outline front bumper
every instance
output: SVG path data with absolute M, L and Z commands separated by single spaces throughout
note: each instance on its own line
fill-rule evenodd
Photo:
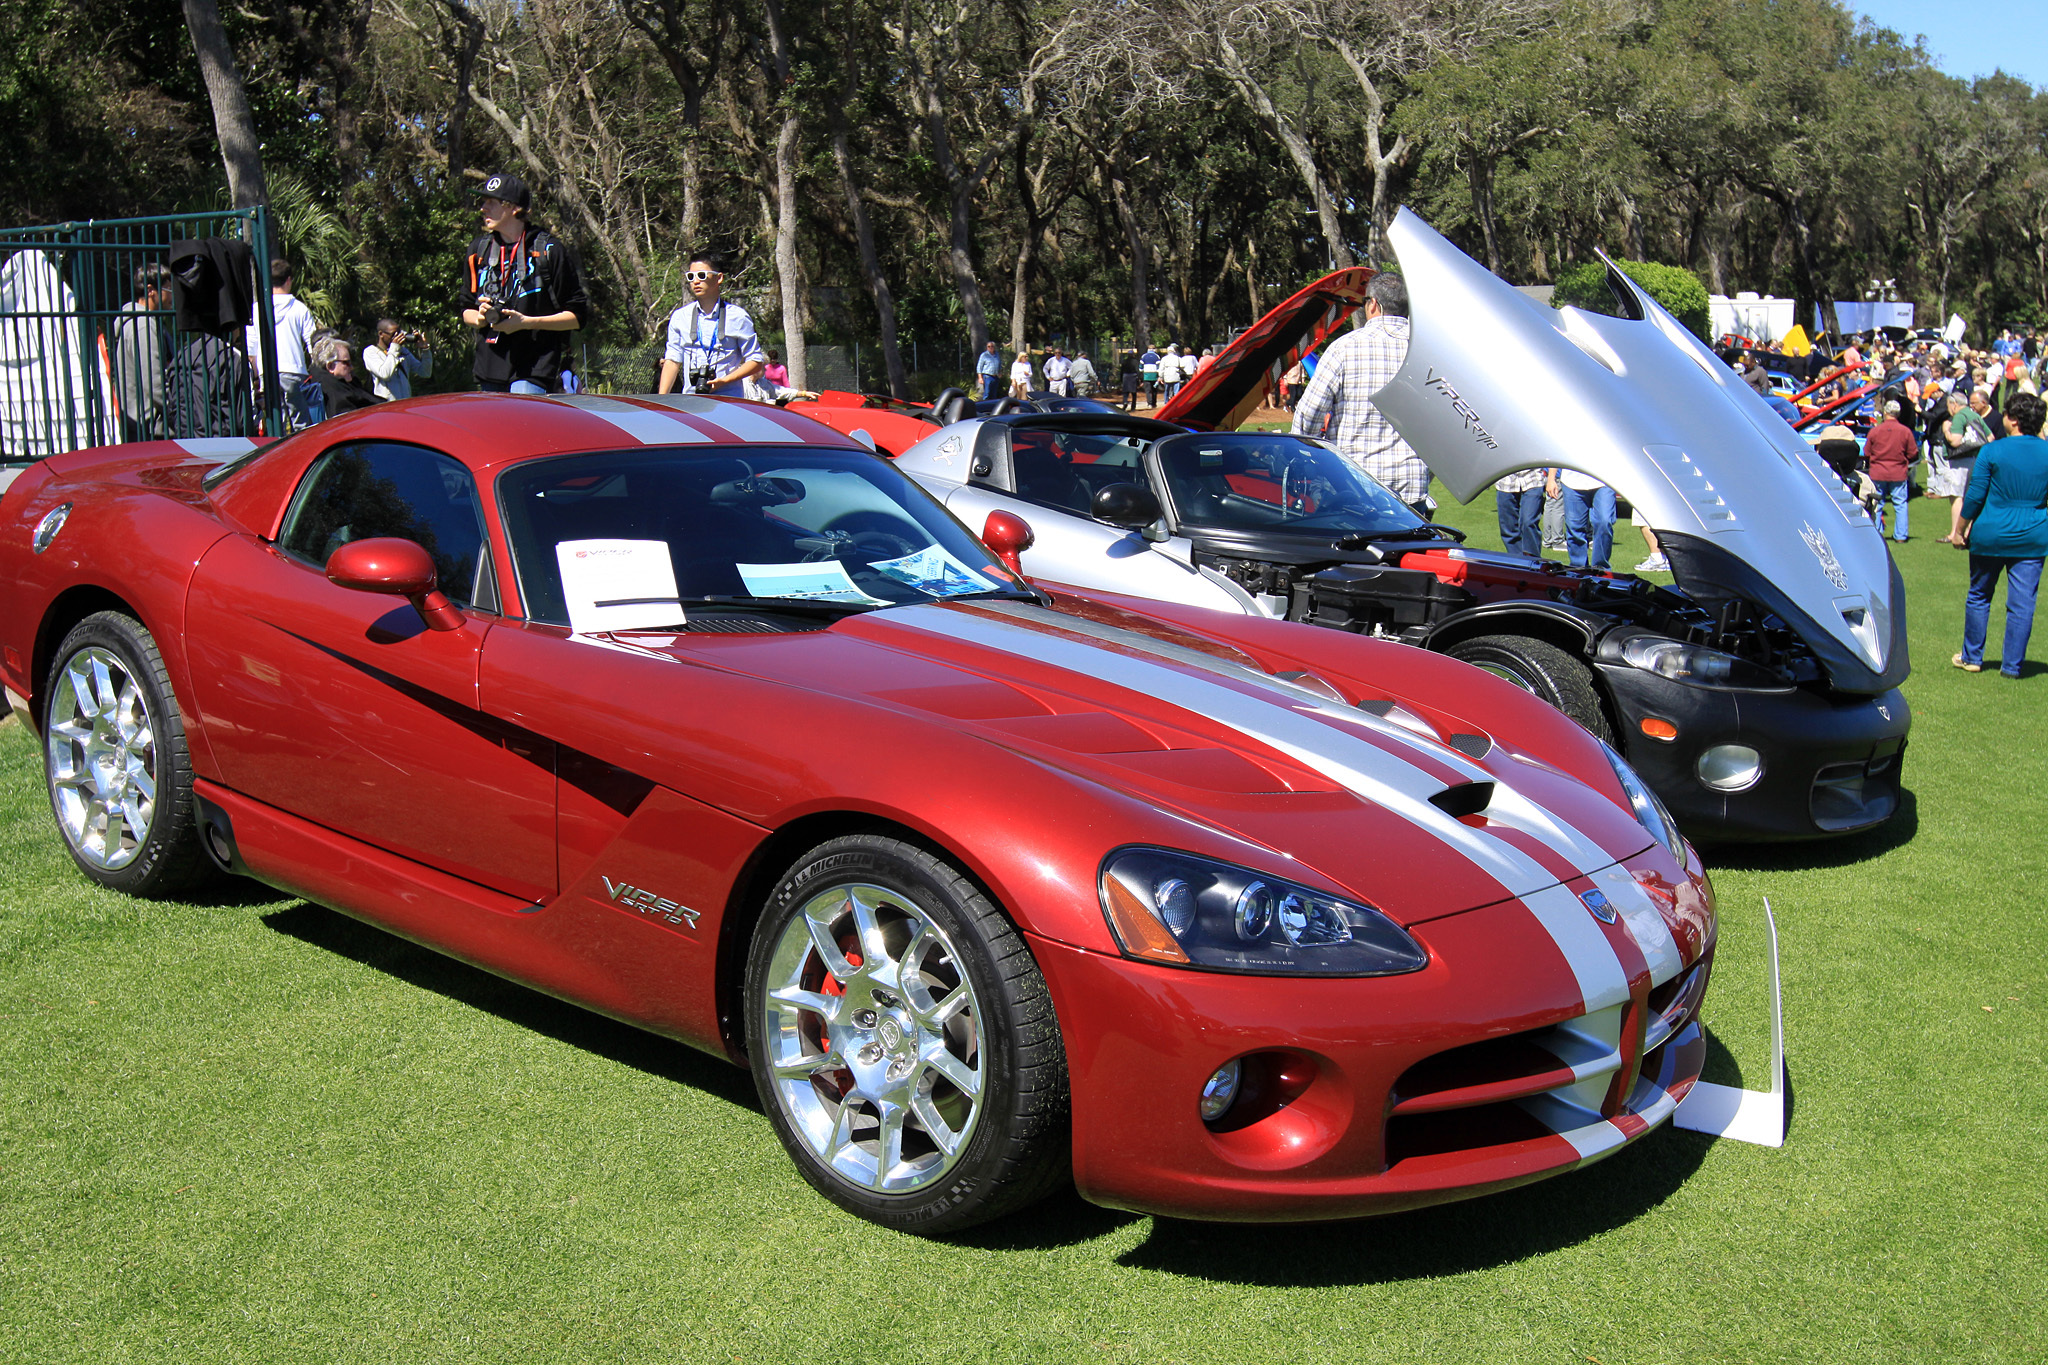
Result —
M 1711 889 L 1699 875 L 1670 891 L 1684 960 L 1660 980 L 1639 965 L 1624 996 L 1589 1008 L 1568 977 L 1539 968 L 1550 945 L 1519 901 L 1421 923 L 1411 930 L 1432 956 L 1428 968 L 1404 976 L 1358 979 L 1281 979 L 1197 972 L 1114 957 L 1036 938 L 1031 944 L 1054 996 L 1069 1054 L 1076 1185 L 1091 1202 L 1150 1214 L 1220 1221 L 1310 1221 L 1388 1213 L 1502 1190 L 1575 1169 L 1617 1151 L 1667 1119 L 1699 1077 L 1706 1049 L 1697 1016 L 1712 964 Z M 1211 1072 L 1241 1058 L 1248 1079 L 1238 1104 L 1215 1126 L 1201 1121 L 1197 1098 Z
M 1715 690 L 1683 684 L 1623 664 L 1598 664 L 1614 703 L 1621 747 L 1628 760 L 1661 797 L 1688 836 L 1699 842 L 1816 838 L 1848 833 L 1880 824 L 1898 811 L 1903 754 L 1911 721 L 1909 707 L 1897 688 L 1877 696 L 1824 695 L 1802 690 L 1771 692 Z M 1697 774 L 1701 756 L 1714 746 L 1731 743 L 1749 746 L 1762 757 L 1762 776 L 1747 790 L 1725 794 L 1708 787 Z M 1650 739 L 1640 727 L 1645 719 L 1665 719 L 1677 727 L 1676 739 Z

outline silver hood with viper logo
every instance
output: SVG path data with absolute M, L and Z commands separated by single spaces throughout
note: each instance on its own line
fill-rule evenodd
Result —
M 1373 400 L 1457 499 L 1467 502 L 1501 477 L 1518 470 L 1557 464 L 1578 470 L 1615 488 L 1659 534 L 1680 587 L 1704 603 L 1737 596 L 1781 617 L 1815 651 L 1837 689 L 1859 693 L 1883 692 L 1907 676 L 1903 587 L 1880 534 L 1848 490 L 1799 435 L 1720 359 L 1609 261 L 1609 281 L 1628 318 L 1549 308 L 1509 287 L 1404 208 L 1389 233 L 1411 296 L 1411 341 L 1406 363 Z

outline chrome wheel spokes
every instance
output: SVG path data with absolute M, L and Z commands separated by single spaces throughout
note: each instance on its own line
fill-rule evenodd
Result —
M 64 665 L 62 683 L 52 690 L 45 745 L 54 807 L 65 837 L 84 860 L 112 872 L 128 865 L 139 855 L 153 826 L 159 779 L 154 731 L 146 698 L 120 657 L 95 645 L 75 653 Z
M 882 1193 L 915 1192 L 941 1177 L 960 1155 L 980 1113 L 985 1084 L 980 1012 L 958 952 L 942 930 L 911 899 L 881 886 L 861 883 L 836 886 L 812 896 L 786 926 L 772 956 L 759 1033 L 780 1108 L 811 1151 L 855 1187 Z

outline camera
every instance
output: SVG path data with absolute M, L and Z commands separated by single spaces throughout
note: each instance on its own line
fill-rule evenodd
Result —
M 717 371 L 709 364 L 690 368 L 688 372 L 688 388 L 691 393 L 708 393 L 714 386 Z
M 476 307 L 481 316 L 486 327 L 494 327 L 503 313 L 503 304 L 488 291 L 480 291 L 476 300 Z

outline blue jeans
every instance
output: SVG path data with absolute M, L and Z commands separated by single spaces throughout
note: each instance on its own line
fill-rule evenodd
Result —
M 995 374 L 983 373 L 978 376 L 980 389 L 979 398 L 985 400 L 997 397 L 997 378 Z
M 1573 567 L 1609 568 L 1616 516 L 1616 500 L 1614 490 L 1604 486 L 1586 492 L 1565 485 L 1562 489 L 1566 518 L 1569 561 Z
M 1893 539 L 1904 542 L 1908 537 L 1910 480 L 1893 481 L 1874 481 L 1879 493 L 1879 501 L 1873 512 L 1874 521 L 1882 534 L 1884 502 L 1888 501 L 1892 504 L 1894 511 Z
M 2026 654 L 2044 562 L 2042 558 L 2020 559 L 1974 554 L 1969 555 L 1970 582 L 1966 599 L 1962 660 L 1969 664 L 1982 664 L 1992 599 L 2001 571 L 2007 576 L 2006 619 L 2000 669 L 2008 677 L 2017 677 Z
M 1536 487 L 1517 493 L 1496 491 L 1497 516 L 1503 549 L 1537 559 L 1541 553 L 1541 531 L 1540 526 L 1545 498 L 1542 488 Z

